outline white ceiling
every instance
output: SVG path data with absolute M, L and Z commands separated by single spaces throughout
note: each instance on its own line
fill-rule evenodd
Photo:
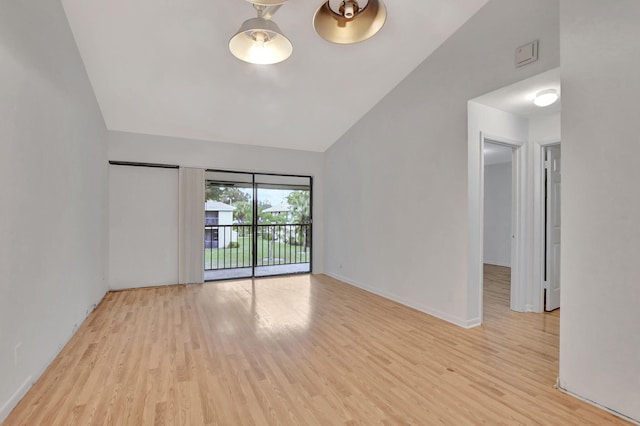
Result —
M 388 19 L 384 28 L 373 38 L 360 44 L 344 46 L 328 43 L 315 34 L 312 27 L 313 14 L 322 1 L 293 0 L 283 5 L 273 18 L 294 45 L 294 53 L 289 60 L 277 65 L 250 65 L 236 59 L 228 51 L 228 41 L 244 20 L 256 16 L 251 4 L 243 0 L 191 0 L 169 1 L 135 0 L 62 0 L 65 10 L 108 128 L 114 130 L 215 141 L 320 151 L 328 148 L 479 9 L 488 0 L 408 0 L 400 2 L 387 1 Z
M 472 101 L 517 115 L 528 117 L 539 115 L 557 113 L 561 111 L 561 92 L 560 68 L 556 68 L 491 92 L 476 98 Z M 484 143 L 484 164 L 489 165 L 512 162 L 512 148 L 492 143 Z M 532 103 L 536 93 L 547 89 L 556 89 L 560 97 L 554 104 L 541 108 Z
M 556 68 L 510 85 L 473 99 L 473 101 L 511 113 L 524 116 L 529 116 L 539 114 L 547 114 L 556 113 L 561 111 L 561 92 L 560 68 Z M 560 97 L 555 103 L 547 107 L 540 108 L 532 103 L 537 93 L 547 89 L 554 89 L 559 93 Z

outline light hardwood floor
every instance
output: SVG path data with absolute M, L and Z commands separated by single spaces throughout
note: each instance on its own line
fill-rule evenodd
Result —
M 558 314 L 518 314 L 508 310 L 508 275 L 503 268 L 486 268 L 485 325 L 468 331 L 322 275 L 212 283 L 199 286 L 176 286 L 109 293 L 10 416 L 5 425 L 137 424 L 295 424 L 442 424 L 455 425 L 478 424 L 625 424 L 622 420 L 553 389 L 558 369 Z

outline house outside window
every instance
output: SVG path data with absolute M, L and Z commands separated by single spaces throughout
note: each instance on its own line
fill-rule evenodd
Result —
M 233 217 L 233 212 L 237 207 L 214 200 L 207 200 L 205 203 L 205 217 L 204 221 L 205 231 L 205 248 L 227 248 L 233 242 L 237 242 L 237 230 L 234 230 Z
M 205 214 L 205 226 L 219 225 L 219 212 L 217 211 L 206 211 Z

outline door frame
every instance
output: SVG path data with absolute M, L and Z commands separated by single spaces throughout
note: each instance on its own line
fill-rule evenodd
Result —
M 485 142 L 495 143 L 513 148 L 512 161 L 512 212 L 511 273 L 511 292 L 510 309 L 517 311 L 526 311 L 526 291 L 527 287 L 526 270 L 526 231 L 527 219 L 525 215 L 526 209 L 526 142 L 507 138 L 481 131 L 478 140 L 478 155 L 476 159 L 469 159 L 477 165 L 477 174 L 474 179 L 478 184 L 475 194 L 471 193 L 476 208 L 471 207 L 470 217 L 469 252 L 469 284 L 470 294 L 477 293 L 479 317 L 469 326 L 483 324 L 483 297 L 484 273 L 483 269 L 484 227 L 484 148 Z
M 561 146 L 561 141 L 555 138 L 551 139 L 538 141 L 532 141 L 533 151 L 534 176 L 533 205 L 534 216 L 533 219 L 533 253 L 532 266 L 533 311 L 539 313 L 544 312 L 544 297 L 545 285 L 544 287 L 545 248 L 544 244 L 546 231 L 544 222 L 545 210 L 544 194 L 545 188 L 544 178 L 545 158 L 544 154 L 547 147 L 555 146 L 556 145 Z

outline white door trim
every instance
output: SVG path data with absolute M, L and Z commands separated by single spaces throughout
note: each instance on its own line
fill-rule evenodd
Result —
M 544 311 L 544 257 L 545 253 L 544 240 L 544 233 L 546 232 L 544 224 L 544 210 L 545 206 L 544 201 L 544 152 L 545 148 L 555 145 L 561 145 L 561 141 L 557 139 L 549 139 L 551 140 L 532 141 L 533 151 L 534 176 L 533 219 L 533 249 L 532 270 L 533 274 L 532 279 L 533 311 L 540 313 Z
M 477 295 L 478 310 L 479 314 L 478 324 L 483 323 L 483 264 L 484 198 L 484 147 L 485 141 L 495 142 L 513 148 L 512 175 L 512 231 L 511 260 L 512 267 L 511 284 L 511 309 L 517 311 L 526 311 L 531 309 L 526 304 L 527 277 L 526 272 L 526 232 L 527 228 L 526 205 L 526 163 L 527 159 L 526 142 L 509 139 L 484 132 L 480 132 L 478 140 L 478 149 L 472 151 L 476 154 L 474 159 L 470 150 L 469 163 L 477 167 L 469 167 L 470 181 L 478 182 L 478 186 L 469 188 L 470 204 L 469 237 L 469 287 L 471 296 Z M 474 303 L 474 297 L 469 297 L 469 303 Z

